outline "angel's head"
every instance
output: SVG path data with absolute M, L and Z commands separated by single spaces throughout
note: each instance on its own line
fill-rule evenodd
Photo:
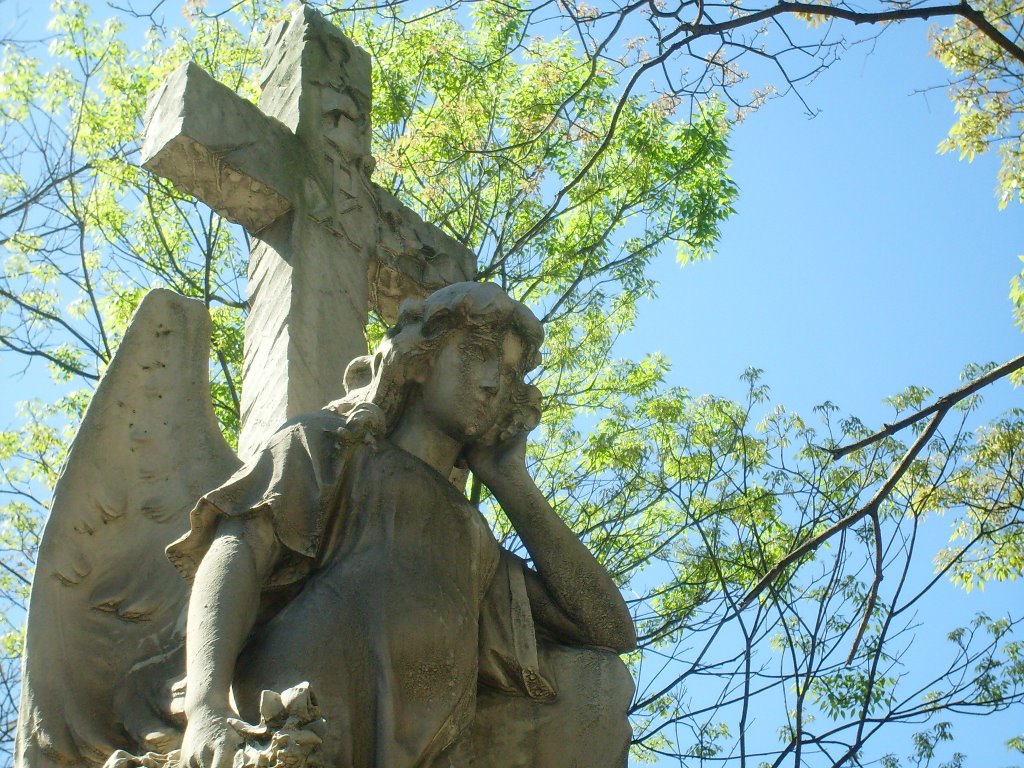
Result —
M 408 407 L 426 408 L 439 424 L 465 443 L 490 442 L 534 427 L 539 419 L 540 391 L 525 382 L 524 375 L 539 364 L 543 331 L 540 322 L 526 306 L 510 297 L 495 284 L 467 282 L 449 285 L 424 300 L 410 300 L 402 303 L 396 325 L 390 329 L 373 355 L 355 359 L 345 372 L 346 396 L 327 407 L 347 417 L 350 429 L 385 436 L 395 429 Z

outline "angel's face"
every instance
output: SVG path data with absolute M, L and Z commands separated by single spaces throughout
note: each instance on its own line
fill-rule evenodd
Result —
M 423 414 L 435 428 L 462 444 L 471 443 L 489 430 L 506 411 L 512 389 L 521 378 L 525 350 L 523 342 L 516 333 L 489 334 L 469 329 L 460 329 L 449 334 L 421 379 L 419 404 Z

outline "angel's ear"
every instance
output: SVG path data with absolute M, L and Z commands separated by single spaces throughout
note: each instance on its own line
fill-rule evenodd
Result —
M 434 355 L 428 354 L 415 356 L 417 357 L 407 363 L 405 375 L 406 381 L 422 385 L 427 382 L 432 373 L 434 365 Z
M 353 359 L 346 368 L 344 375 L 344 389 L 346 393 L 350 393 L 356 390 L 361 389 L 369 385 L 372 381 L 376 361 L 374 357 L 367 355 L 358 357 Z

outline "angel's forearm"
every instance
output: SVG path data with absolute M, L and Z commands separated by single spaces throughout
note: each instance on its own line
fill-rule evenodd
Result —
M 192 590 L 188 615 L 186 652 L 187 664 L 186 715 L 204 709 L 225 712 L 229 706 L 229 692 L 238 655 L 254 623 L 259 601 L 259 581 L 255 558 L 250 547 L 240 536 L 229 531 L 221 533 L 211 546 L 200 565 Z
M 611 648 L 620 652 L 631 650 L 636 644 L 635 629 L 627 606 L 611 577 L 574 533 L 554 512 L 543 495 L 526 473 L 503 487 L 492 489 L 529 552 L 550 596 L 575 626 L 579 635 L 586 642 Z

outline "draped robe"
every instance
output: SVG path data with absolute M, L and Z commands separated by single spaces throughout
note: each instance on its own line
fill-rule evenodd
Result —
M 257 625 L 238 661 L 232 692 L 241 717 L 255 720 L 260 690 L 282 690 L 304 680 L 311 683 L 329 727 L 323 747 L 326 765 L 341 768 L 437 768 L 499 765 L 493 757 L 473 758 L 495 742 L 495 729 L 521 734 L 519 741 L 536 743 L 542 719 L 559 720 L 554 710 L 510 723 L 500 702 L 511 696 L 541 707 L 555 701 L 554 669 L 542 671 L 540 657 L 566 658 L 543 638 L 540 649 L 526 591 L 522 561 L 501 548 L 478 510 L 433 468 L 383 439 L 356 438 L 335 414 L 326 411 L 295 418 L 273 437 L 264 450 L 224 485 L 204 496 L 191 515 L 191 531 L 168 548 L 168 556 L 187 579 L 193 576 L 224 517 L 268 516 L 275 533 L 266 557 L 272 565 L 263 582 Z M 608 652 L 583 653 L 590 676 L 621 692 L 626 684 Z M 541 766 L 545 759 L 525 755 L 539 746 L 509 746 L 507 766 Z M 496 723 L 479 722 L 478 690 L 483 691 Z M 576 672 L 568 668 L 562 675 L 573 688 Z M 621 752 L 621 722 L 613 751 Z M 605 765 L 585 759 L 579 765 Z

